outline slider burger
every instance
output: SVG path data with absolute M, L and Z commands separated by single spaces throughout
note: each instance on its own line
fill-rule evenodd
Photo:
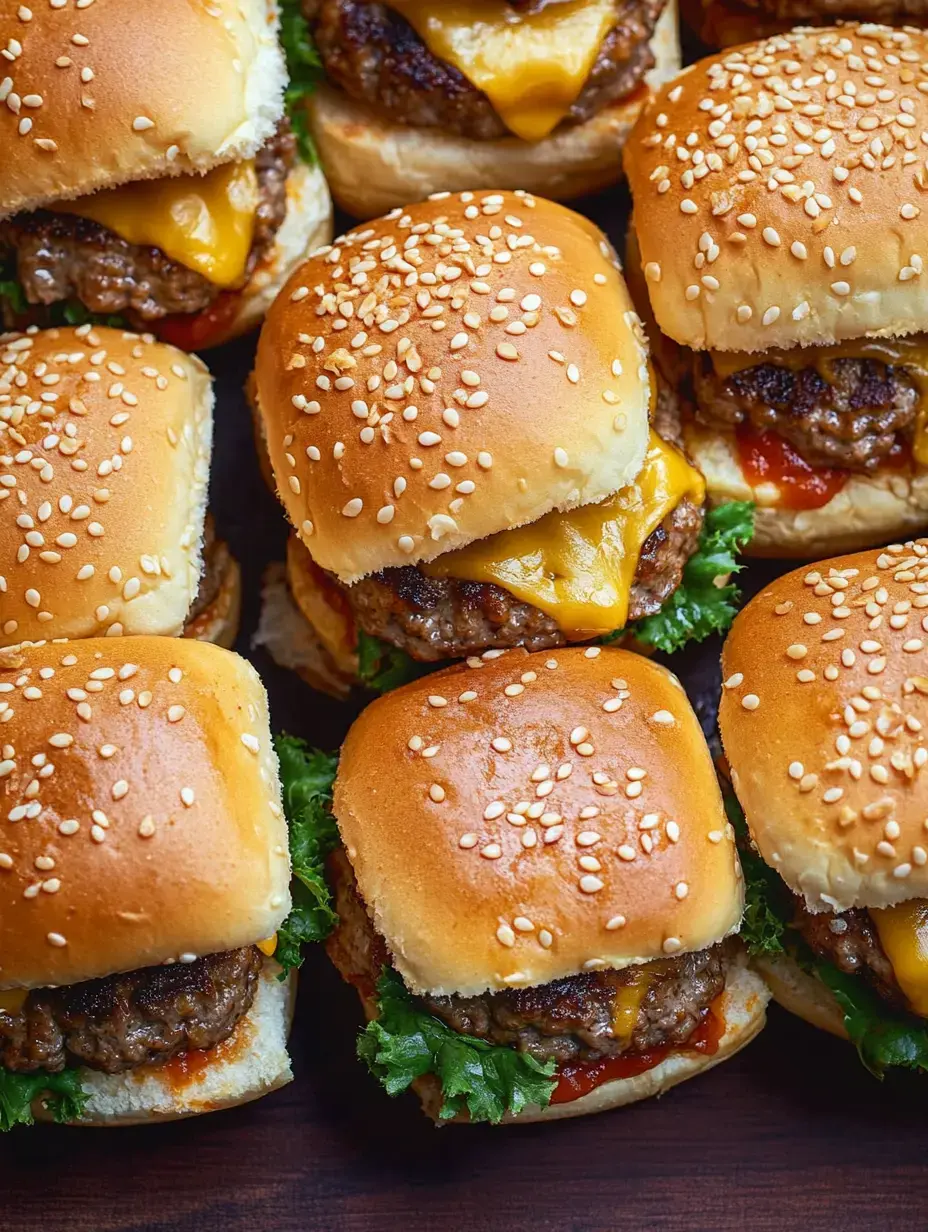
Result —
M 840 29 L 795 31 L 703 60 L 660 91 L 641 117 L 626 152 L 641 270 L 657 326 L 665 337 L 654 349 L 668 383 L 679 389 L 688 411 L 683 433 L 689 452 L 706 477 L 710 500 L 754 500 L 758 506 L 753 550 L 763 554 L 809 556 L 886 541 L 928 523 L 928 355 L 924 325 L 923 257 L 928 251 L 924 147 L 919 133 L 928 126 L 922 63 L 928 64 L 928 33 L 851 24 Z
M 595 647 L 529 655 L 518 650 L 474 667 L 461 665 L 377 699 L 353 725 L 341 753 L 332 806 L 343 844 L 329 859 L 338 922 L 327 943 L 329 957 L 359 993 L 369 1022 L 358 1051 L 391 1095 L 412 1085 L 435 1120 L 532 1120 L 584 1115 L 655 1095 L 731 1056 L 763 1027 L 767 994 L 733 938 L 742 913 L 742 888 L 734 842 L 705 740 L 680 684 L 667 670 L 629 652 Z
M 337 202 L 349 213 L 365 219 L 438 190 L 480 189 L 488 184 L 529 190 L 566 200 L 601 188 L 620 178 L 620 149 L 646 97 L 647 89 L 677 72 L 681 62 L 674 0 L 605 0 L 301 0 L 328 81 L 308 99 L 310 127 Z
M 213 398 L 212 378 L 200 360 L 150 338 L 90 324 L 0 336 L 0 646 L 27 641 L 126 634 L 183 635 L 231 646 L 237 634 L 240 606 L 240 570 L 225 544 L 216 540 L 207 510 Z
M 367 224 L 316 253 L 294 273 L 270 312 L 259 342 L 254 389 L 280 497 L 297 534 L 288 559 L 291 593 L 338 673 L 384 688 L 414 663 L 429 664 L 514 646 L 537 650 L 614 635 L 633 627 L 638 638 L 668 650 L 729 623 L 733 588 L 717 584 L 734 566 L 733 546 L 751 533 L 748 507 L 730 505 L 703 524 L 704 481 L 676 446 L 673 420 L 647 422 L 652 386 L 645 341 L 611 247 L 591 222 L 555 204 L 517 192 L 442 194 Z
M 736 619 L 723 651 L 724 685 L 719 722 L 732 780 L 755 850 L 743 854 L 748 901 L 742 933 L 779 1002 L 814 1025 L 853 1040 L 865 1064 L 878 1075 L 892 1065 L 928 1069 L 928 842 L 925 819 L 928 808 L 928 678 L 923 673 L 928 604 L 928 540 L 917 540 L 821 562 L 779 578 L 758 595 Z
M 263 686 L 249 663 L 223 650 L 180 639 L 130 638 L 50 644 L 0 652 L 4 744 L 0 780 L 0 1129 L 38 1118 L 93 1125 L 146 1123 L 231 1107 L 268 1093 L 292 1078 L 286 1048 L 293 989 L 273 959 L 274 935 L 289 911 L 287 838 Z
M 823 5 L 822 0 L 683 0 L 681 7 L 684 19 L 708 46 L 725 47 L 785 32 L 796 26 L 816 26 L 829 25 L 837 21 L 863 20 L 901 26 L 924 25 L 928 16 L 928 7 L 923 0 L 828 0 Z
M 285 63 L 277 38 L 278 14 L 274 1 L 137 0 L 128 10 L 116 0 L 100 0 L 88 5 L 5 5 L 0 13 L 0 168 L 0 317 L 7 325 L 80 323 L 92 316 L 157 331 L 186 350 L 212 345 L 257 324 L 290 269 L 306 249 L 330 237 L 331 208 L 322 173 L 303 159 L 284 109 Z M 287 96 L 303 109 L 299 74 Z M 290 56 L 300 74 L 298 42 Z M 292 44 L 295 34 L 290 14 L 286 28 Z

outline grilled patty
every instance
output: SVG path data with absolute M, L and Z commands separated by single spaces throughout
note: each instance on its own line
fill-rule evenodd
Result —
M 806 21 L 818 25 L 828 25 L 838 20 L 850 19 L 898 25 L 909 19 L 923 20 L 928 14 L 928 0 L 739 0 L 743 6 L 752 10 L 758 9 L 772 19 L 792 24 Z
M 211 514 L 207 514 L 204 527 L 204 539 L 202 552 L 203 568 L 197 593 L 188 613 L 187 626 L 192 625 L 196 620 L 216 599 L 219 593 L 230 562 L 230 553 L 226 543 L 216 538 L 214 521 Z
M 552 1058 L 560 1063 L 644 1052 L 663 1046 L 682 1046 L 702 1021 L 712 1001 L 723 992 L 729 949 L 723 943 L 706 950 L 619 971 L 589 972 L 532 988 L 481 994 L 475 997 L 422 998 L 425 1007 L 457 1032 L 528 1052 L 541 1062 Z M 384 942 L 375 931 L 360 896 L 350 863 L 341 849 L 330 858 L 329 871 L 335 886 L 339 925 L 327 943 L 328 954 L 343 976 L 370 997 L 383 966 L 391 960 Z M 623 1004 L 622 991 L 634 983 L 646 990 L 634 1015 L 619 1014 L 623 1030 L 615 1034 L 612 1023 L 617 1003 Z
M 882 948 L 879 938 L 868 912 L 862 909 L 854 909 L 838 914 L 808 912 L 801 900 L 797 899 L 794 926 L 817 955 L 833 964 L 844 973 L 862 977 L 886 1000 L 898 1008 L 905 1008 L 906 1001 L 899 987 L 891 964 Z
M 737 426 L 745 423 L 759 431 L 773 431 L 790 442 L 803 459 L 812 465 L 826 465 L 866 473 L 876 470 L 905 435 L 914 431 L 919 395 L 915 385 L 903 366 L 892 366 L 870 359 L 839 358 L 830 364 L 828 381 L 814 366 L 794 370 L 777 364 L 761 363 L 723 378 L 716 374 L 708 355 L 694 356 L 694 381 L 697 418 L 711 425 Z
M 253 946 L 182 963 L 153 967 L 56 989 L 31 991 L 18 1014 L 0 1010 L 0 1065 L 15 1072 L 59 1071 L 69 1065 L 80 1065 L 112 1074 L 167 1060 L 189 1049 L 210 1049 L 229 1037 L 253 1003 L 263 959 L 259 950 Z
M 302 0 L 328 78 L 353 97 L 374 106 L 398 122 L 418 127 L 437 127 L 470 139 L 491 140 L 510 134 L 487 97 L 455 67 L 433 55 L 408 22 L 389 6 L 365 0 Z M 571 124 L 583 122 L 607 106 L 631 94 L 655 61 L 648 42 L 666 0 L 626 0 L 620 5 L 615 26 L 606 37 L 585 84 L 565 122 Z M 543 3 L 525 0 L 512 6 L 522 10 L 543 7 Z
M 195 313 L 208 307 L 219 294 L 221 289 L 197 272 L 168 258 L 156 247 L 131 244 L 96 222 L 73 215 L 40 210 L 14 216 L 0 224 L 0 258 L 11 255 L 15 259 L 16 277 L 31 304 L 49 305 L 76 297 L 89 311 L 106 315 L 127 313 L 140 324 L 174 313 Z M 254 235 L 246 271 L 246 278 L 271 246 L 286 213 L 286 180 L 295 156 L 295 140 L 286 120 L 256 157 L 259 198 Z
M 416 660 L 427 662 L 476 654 L 488 649 L 521 646 L 533 652 L 565 645 L 568 641 L 553 618 L 496 585 L 449 578 L 431 578 L 413 565 L 377 572 L 348 587 L 332 578 L 347 599 L 357 625 L 367 633 L 400 648 Z M 684 567 L 696 548 L 704 514 L 701 508 L 684 499 L 644 543 L 631 592 L 629 621 L 656 613 L 679 585 Z

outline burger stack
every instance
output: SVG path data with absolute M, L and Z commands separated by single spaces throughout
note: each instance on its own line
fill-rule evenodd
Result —
M 0 1129 L 41 1119 L 93 1125 L 163 1121 L 241 1104 L 286 1084 L 296 968 L 318 942 L 362 1003 L 358 1055 L 389 1095 L 412 1089 L 435 1122 L 552 1120 L 600 1111 L 654 1096 L 732 1056 L 762 1029 L 769 998 L 854 1044 L 870 1070 L 928 1066 L 928 841 L 924 835 L 928 541 L 910 538 L 928 523 L 923 272 L 928 42 L 916 29 L 853 24 L 779 31 L 805 11 L 767 5 L 771 37 L 709 56 L 680 75 L 675 13 L 660 2 L 470 0 L 464 4 L 151 0 L 114 22 L 114 0 L 0 8 L 0 442 Z M 262 461 L 290 521 L 286 566 L 266 589 L 258 642 L 318 690 L 367 702 L 338 751 L 273 733 L 257 671 L 237 654 L 242 572 L 209 516 L 210 453 L 227 414 L 198 352 L 264 321 L 249 387 Z M 673 667 L 654 659 L 729 630 L 722 657 L 721 758 L 715 758 Z M 623 160 L 633 199 L 625 266 L 590 219 L 557 203 L 612 184 Z M 850 551 L 778 578 L 738 613 L 738 553 L 805 558 Z M 693 18 L 718 43 L 755 8 L 712 5 Z M 366 220 L 332 238 L 325 168 L 339 205 Z

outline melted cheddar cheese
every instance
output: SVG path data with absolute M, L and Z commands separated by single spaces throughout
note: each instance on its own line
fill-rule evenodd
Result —
M 633 970 L 631 980 L 618 988 L 613 1006 L 612 1023 L 612 1035 L 618 1041 L 626 1044 L 630 1041 L 635 1028 L 642 1003 L 651 985 L 653 975 L 646 967 L 638 967 Z
M 923 466 L 928 465 L 928 334 L 914 334 L 906 337 L 892 338 L 863 338 L 836 345 L 815 347 L 797 347 L 786 350 L 773 349 L 759 353 L 726 352 L 712 351 L 710 355 L 716 373 L 723 380 L 737 372 L 763 364 L 772 364 L 796 371 L 808 367 L 814 368 L 825 381 L 832 382 L 831 366 L 835 360 L 844 358 L 871 359 L 887 365 L 904 367 L 920 395 L 912 451 L 915 461 Z
M 923 1017 L 928 1017 L 928 900 L 914 899 L 891 908 L 873 909 L 869 913 L 876 928 L 883 949 L 892 966 L 897 981 L 913 1012 Z
M 262 953 L 268 957 L 273 957 L 276 951 L 277 945 L 277 934 L 276 932 L 267 939 L 257 942 L 257 947 Z
M 503 122 L 518 137 L 535 142 L 547 136 L 563 120 L 578 97 L 595 62 L 604 39 L 617 21 L 617 0 L 562 0 L 531 13 L 517 13 L 503 0 L 405 0 L 390 0 L 390 6 L 406 19 L 435 56 L 457 68 L 469 82 L 484 93 Z
M 132 244 L 157 247 L 171 259 L 200 274 L 222 289 L 242 285 L 253 239 L 258 201 L 258 183 L 254 162 L 234 162 L 222 165 L 203 176 L 186 175 L 132 183 L 50 207 L 59 212 L 74 214 L 97 222 Z
M 705 494 L 704 480 L 676 448 L 666 444 L 653 430 L 642 470 L 634 482 L 603 501 L 564 512 L 555 511 L 526 526 L 502 532 L 449 553 L 420 568 L 428 575 L 495 584 L 551 616 L 568 639 L 582 641 L 621 629 L 627 621 L 630 592 L 642 547 L 646 539 L 686 496 L 701 505 Z

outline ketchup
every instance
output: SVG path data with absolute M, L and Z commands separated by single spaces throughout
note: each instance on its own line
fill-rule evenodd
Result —
M 172 314 L 147 326 L 162 341 L 189 352 L 195 351 L 210 345 L 233 321 L 238 311 L 242 293 L 238 291 L 226 291 L 220 293 L 209 307 L 195 314 Z
M 557 1072 L 557 1083 L 550 1102 L 554 1104 L 571 1102 L 589 1093 L 604 1082 L 633 1077 L 648 1071 L 658 1065 L 673 1051 L 693 1052 L 710 1056 L 715 1054 L 725 1030 L 724 1019 L 715 1001 L 704 1013 L 701 1021 L 684 1045 L 676 1049 L 669 1046 L 661 1046 L 643 1053 L 627 1054 L 595 1061 L 568 1063 L 560 1066 Z
M 736 436 L 741 469 L 753 487 L 766 482 L 776 484 L 780 494 L 777 507 L 796 510 L 811 510 L 823 507 L 843 488 L 849 477 L 849 472 L 838 468 L 812 466 L 803 459 L 784 438 L 773 432 L 755 433 L 753 429 L 742 426 L 738 430 Z
M 200 1081 L 204 1070 L 222 1057 L 223 1053 L 230 1051 L 229 1046 L 235 1038 L 234 1034 L 230 1040 L 224 1041 L 215 1047 L 208 1049 L 190 1049 L 177 1055 L 164 1064 L 159 1071 L 176 1091 L 196 1081 Z

